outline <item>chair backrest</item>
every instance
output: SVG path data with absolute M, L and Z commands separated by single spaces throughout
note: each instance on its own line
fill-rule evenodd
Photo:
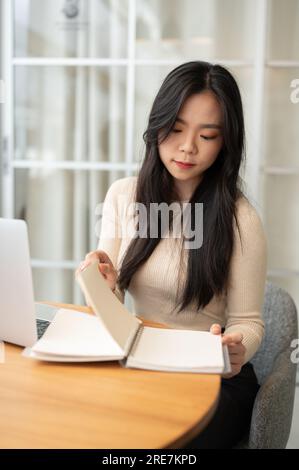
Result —
M 271 372 L 276 358 L 284 351 L 292 352 L 291 343 L 293 339 L 298 338 L 298 329 L 297 310 L 293 300 L 289 294 L 283 289 L 267 281 L 266 285 L 263 309 L 263 319 L 265 323 L 265 335 L 258 351 L 251 360 L 255 370 L 259 383 L 262 384 L 264 380 Z

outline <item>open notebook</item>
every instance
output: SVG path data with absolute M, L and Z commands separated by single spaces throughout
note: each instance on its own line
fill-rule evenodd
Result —
M 167 371 L 213 373 L 225 373 L 231 371 L 227 347 L 222 346 L 220 336 L 213 335 L 208 332 L 178 329 L 165 329 L 143 326 L 142 322 L 125 307 L 112 292 L 98 270 L 98 262 L 91 264 L 76 277 L 96 316 L 89 315 L 73 310 L 59 309 L 43 336 L 32 348 L 26 348 L 23 354 L 28 357 L 49 361 L 77 362 L 108 361 L 117 360 L 125 367 Z

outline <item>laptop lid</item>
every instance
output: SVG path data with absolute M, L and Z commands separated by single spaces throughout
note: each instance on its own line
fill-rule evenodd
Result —
M 37 340 L 37 336 L 34 299 L 29 249 L 27 225 L 25 221 L 21 220 L 0 218 L 0 339 L 5 341 L 23 346 L 32 346 Z

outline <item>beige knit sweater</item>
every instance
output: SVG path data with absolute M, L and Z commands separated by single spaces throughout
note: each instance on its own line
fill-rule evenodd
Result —
M 246 348 L 245 362 L 249 361 L 259 347 L 264 333 L 264 325 L 261 315 L 266 276 L 266 239 L 260 218 L 253 206 L 242 196 L 237 203 L 237 217 L 241 233 L 242 245 L 235 225 L 235 243 L 230 269 L 229 288 L 226 295 L 218 297 L 214 296 L 208 305 L 198 312 L 194 304 L 190 305 L 187 309 L 180 313 L 175 312 L 177 287 L 183 285 L 180 281 L 185 278 L 186 258 L 183 254 L 180 263 L 181 240 L 177 238 L 162 238 L 158 245 L 149 258 L 134 275 L 130 283 L 129 292 L 133 299 L 134 313 L 146 319 L 164 323 L 172 327 L 208 331 L 213 323 L 218 323 L 225 328 L 225 333 L 236 331 L 243 333 L 243 343 Z M 127 210 L 128 206 L 134 199 L 137 177 L 133 176 L 120 179 L 114 182 L 108 190 L 104 203 L 102 225 L 98 249 L 103 250 L 109 255 L 116 269 L 120 269 L 122 258 L 132 238 L 132 233 L 128 229 L 129 223 L 132 219 L 132 212 Z M 117 288 L 115 293 L 123 303 L 124 293 Z

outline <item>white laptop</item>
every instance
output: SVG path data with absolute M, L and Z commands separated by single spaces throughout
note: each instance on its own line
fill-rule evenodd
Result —
M 30 259 L 27 226 L 25 221 L 21 220 L 0 218 L 0 340 L 23 346 L 32 346 L 43 333 L 57 312 L 58 308 L 47 305 L 35 303 L 33 289 Z

